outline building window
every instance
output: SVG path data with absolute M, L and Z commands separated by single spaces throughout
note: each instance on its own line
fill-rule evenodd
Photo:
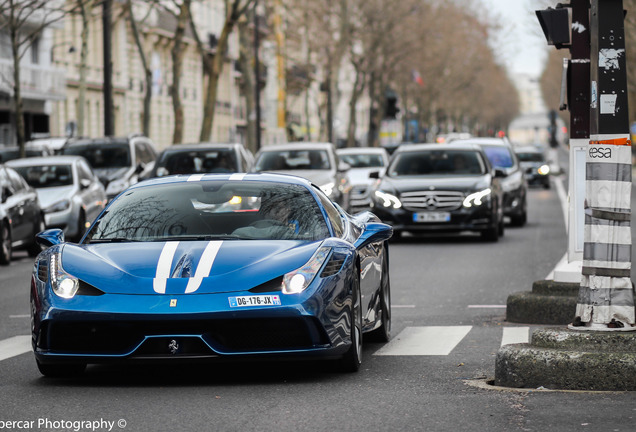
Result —
M 36 37 L 33 41 L 30 48 L 31 48 L 31 63 L 34 64 L 39 64 L 40 62 L 40 38 Z

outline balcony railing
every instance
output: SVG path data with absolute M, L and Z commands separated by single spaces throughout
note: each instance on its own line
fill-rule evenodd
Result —
M 66 96 L 66 84 L 65 71 L 61 69 L 49 67 L 44 67 L 36 65 L 20 65 L 20 71 L 21 91 L 23 98 L 45 100 L 63 100 Z M 6 59 L 0 59 L 0 92 L 7 93 L 13 95 L 14 80 L 13 75 L 13 62 Z

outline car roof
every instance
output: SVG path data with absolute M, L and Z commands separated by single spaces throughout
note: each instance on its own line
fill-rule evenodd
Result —
M 336 152 L 338 154 L 376 154 L 389 155 L 385 148 L 379 147 L 352 147 L 350 148 L 345 148 L 337 149 Z
M 209 150 L 220 149 L 233 149 L 238 147 L 242 147 L 243 145 L 239 143 L 194 143 L 190 144 L 178 144 L 169 146 L 162 150 L 162 153 L 174 152 L 211 149 Z
M 497 145 L 511 147 L 511 144 L 507 141 L 503 139 L 499 138 L 491 137 L 478 137 L 474 138 L 461 139 L 452 141 L 453 144 L 466 143 L 472 143 L 480 145 Z
M 7 165 L 12 167 L 21 166 L 48 165 L 61 164 L 72 164 L 76 161 L 84 159 L 82 156 L 68 155 L 54 155 L 56 156 L 36 157 L 17 159 L 10 161 L 6 162 Z
M 326 149 L 324 150 L 334 149 L 333 144 L 326 142 L 304 142 L 291 142 L 284 144 L 278 144 L 265 146 L 260 148 L 259 152 L 274 151 L 296 150 L 305 149 Z
M 480 147 L 476 144 L 470 143 L 465 143 L 458 141 L 454 141 L 451 143 L 431 143 L 415 144 L 411 144 L 407 146 L 400 146 L 393 155 L 400 154 L 410 152 L 416 152 L 426 150 L 464 150 L 481 151 Z
M 313 184 L 307 179 L 293 175 L 283 174 L 279 174 L 267 172 L 261 173 L 225 173 L 191 174 L 183 174 L 160 177 L 145 180 L 135 184 L 130 188 L 177 183 L 183 183 L 195 181 L 249 181 L 272 182 L 304 186 L 311 189 Z
M 65 147 L 85 145 L 97 145 L 120 144 L 128 144 L 130 140 L 128 137 L 100 137 L 98 138 L 80 138 L 69 140 L 65 145 Z

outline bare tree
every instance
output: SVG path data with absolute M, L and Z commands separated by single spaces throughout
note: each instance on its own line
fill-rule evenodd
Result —
M 254 0 L 231 0 L 226 3 L 226 12 L 224 24 L 218 39 L 216 47 L 216 52 L 213 54 L 209 46 L 206 46 L 199 35 L 191 13 L 189 15 L 189 22 L 202 60 L 204 73 L 207 78 L 205 93 L 204 104 L 203 121 L 200 134 L 200 141 L 210 141 L 214 118 L 214 114 L 217 97 L 217 90 L 219 78 L 222 73 L 228 48 L 229 37 L 240 19 L 253 4 Z
M 25 133 L 23 101 L 21 89 L 21 71 L 20 62 L 33 43 L 41 34 L 45 28 L 62 19 L 71 9 L 66 8 L 64 2 L 47 0 L 2 0 L 0 4 L 0 31 L 6 32 L 9 36 L 13 66 L 12 77 L 2 76 L 4 80 L 11 83 L 13 90 L 13 102 L 15 106 L 16 135 L 21 157 L 25 157 Z

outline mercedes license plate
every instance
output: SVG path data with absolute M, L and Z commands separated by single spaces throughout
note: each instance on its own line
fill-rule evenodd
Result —
M 413 222 L 448 222 L 452 219 L 449 212 L 421 212 L 419 213 L 413 213 Z
M 228 298 L 230 307 L 243 307 L 266 306 L 280 306 L 281 304 L 280 296 L 276 295 L 260 295 L 258 296 L 244 296 L 230 297 Z

